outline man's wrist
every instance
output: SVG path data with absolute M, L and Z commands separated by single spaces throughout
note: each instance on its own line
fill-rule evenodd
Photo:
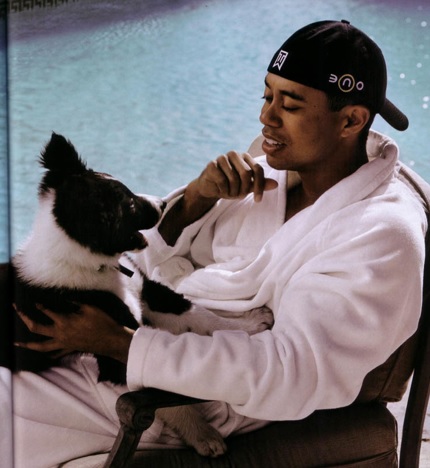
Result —
M 135 331 L 127 327 L 123 327 L 117 337 L 111 351 L 111 357 L 123 363 L 127 364 L 129 351 L 132 339 Z
M 206 198 L 200 195 L 195 188 L 196 180 L 189 184 L 184 193 L 165 215 L 158 229 L 163 238 L 168 245 L 173 246 L 183 231 L 186 227 L 199 219 L 208 211 L 213 207 L 219 198 Z
M 211 208 L 212 208 L 219 199 L 218 197 L 206 197 L 200 194 L 197 188 L 197 179 L 189 184 L 185 190 L 183 196 L 183 207 L 185 211 L 188 218 L 194 222 L 202 216 Z

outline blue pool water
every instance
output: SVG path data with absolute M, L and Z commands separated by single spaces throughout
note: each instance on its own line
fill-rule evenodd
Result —
M 385 0 L 376 2 L 368 0 L 298 0 L 228 0 L 124 1 L 78 0 L 54 8 L 36 9 L 9 15 L 9 94 L 11 217 L 12 251 L 26 237 L 35 213 L 37 185 L 42 173 L 35 160 L 53 130 L 68 137 L 91 167 L 113 174 L 128 184 L 133 190 L 162 195 L 196 177 L 209 160 L 230 149 L 244 150 L 261 129 L 258 119 L 266 67 L 273 53 L 291 32 L 307 23 L 322 19 L 347 19 L 373 37 L 383 50 L 388 64 L 389 77 L 388 96 L 410 117 L 410 128 L 406 133 L 395 132 L 381 120 L 375 122 L 375 128 L 395 137 L 401 148 L 403 160 L 430 181 L 430 161 L 428 156 L 430 120 L 430 9 L 427 0 Z M 7 257 L 6 240 L 0 237 L 0 261 Z M 3 203 L 0 216 L 6 211 Z

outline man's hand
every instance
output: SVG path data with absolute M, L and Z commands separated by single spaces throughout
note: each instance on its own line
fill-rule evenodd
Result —
M 264 191 L 271 190 L 277 187 L 277 182 L 272 179 L 265 179 L 263 169 L 248 153 L 239 153 L 231 151 L 226 154 L 220 156 L 215 160 L 210 162 L 198 178 L 191 183 L 187 190 L 194 190 L 194 195 L 213 200 L 243 198 L 250 193 L 254 193 L 254 200 L 257 202 L 261 201 Z
M 265 191 L 275 189 L 278 184 L 274 179 L 265 179 L 263 168 L 247 153 L 239 153 L 230 151 L 208 164 L 199 177 L 190 183 L 185 190 L 183 197 L 170 209 L 164 217 L 159 227 L 160 233 L 168 245 L 174 245 L 184 228 L 197 220 L 207 212 L 220 199 L 242 199 L 250 193 L 254 193 L 254 201 L 260 202 Z
M 99 308 L 82 304 L 76 313 L 62 315 L 54 312 L 38 304 L 38 309 L 53 321 L 52 325 L 44 325 L 35 322 L 18 310 L 17 312 L 30 331 L 49 338 L 45 341 L 41 342 L 15 343 L 16 346 L 41 352 L 54 352 L 59 357 L 73 351 L 86 352 L 108 356 L 125 363 L 127 362 L 129 348 L 134 331 L 120 325 Z

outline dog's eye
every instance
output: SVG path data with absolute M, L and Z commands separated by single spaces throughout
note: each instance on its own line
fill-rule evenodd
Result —
M 130 211 L 131 213 L 135 213 L 136 209 L 135 204 L 133 200 L 131 200 L 129 206 Z

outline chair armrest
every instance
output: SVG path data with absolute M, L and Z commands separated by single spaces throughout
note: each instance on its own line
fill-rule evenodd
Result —
M 130 428 L 138 430 L 145 430 L 153 423 L 155 416 L 155 412 L 158 408 L 162 408 L 187 405 L 205 401 L 194 398 L 152 388 L 146 388 L 141 390 L 128 392 L 121 395 L 118 399 L 116 405 L 116 409 L 120 422 Z
M 151 388 L 147 388 L 141 390 L 124 393 L 118 399 L 116 405 L 116 409 L 121 425 L 117 437 L 110 453 L 104 465 L 104 468 L 125 468 L 130 464 L 143 432 L 151 426 L 155 418 L 155 413 L 157 409 L 198 403 L 204 401 L 189 397 Z

